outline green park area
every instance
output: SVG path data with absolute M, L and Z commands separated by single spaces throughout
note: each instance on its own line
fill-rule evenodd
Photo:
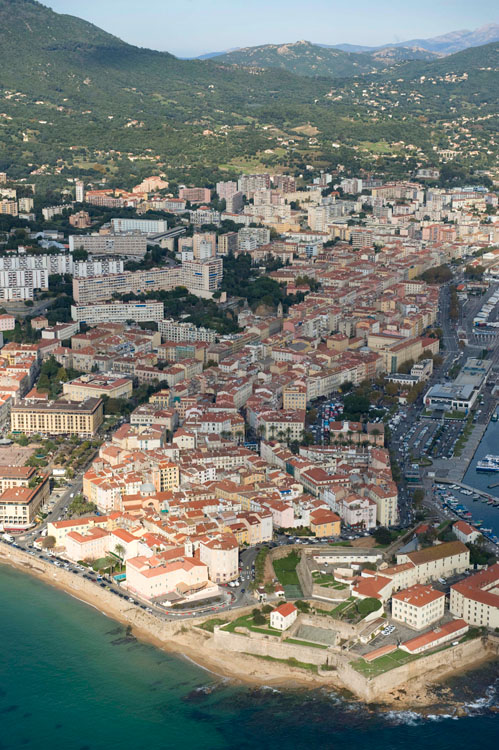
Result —
M 276 576 L 282 585 L 299 585 L 299 579 L 296 570 L 300 557 L 295 551 L 293 551 L 285 557 L 273 560 L 273 565 Z
M 414 654 L 410 654 L 397 648 L 395 651 L 380 657 L 369 663 L 363 659 L 359 659 L 355 661 L 351 662 L 351 666 L 357 671 L 367 678 L 375 677 L 397 667 L 401 666 L 417 659 L 423 655 Z
M 257 633 L 275 636 L 280 636 L 281 631 L 271 627 L 266 616 L 262 614 L 259 610 L 255 609 L 252 614 L 242 616 L 223 626 L 223 630 L 233 633 L 236 632 L 236 628 L 244 628 Z

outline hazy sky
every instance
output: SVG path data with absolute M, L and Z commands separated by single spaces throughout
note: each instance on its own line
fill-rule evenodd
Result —
M 417 0 L 410 2 L 395 0 L 149 0 L 85 0 L 41 0 L 56 11 L 81 17 L 133 44 L 171 52 L 179 56 L 193 56 L 225 49 L 271 43 L 291 42 L 303 39 L 324 44 L 354 43 L 373 46 L 416 38 L 426 38 L 461 29 L 472 29 L 497 20 L 497 0 Z

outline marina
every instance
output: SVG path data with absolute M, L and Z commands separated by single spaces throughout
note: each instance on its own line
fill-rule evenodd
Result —
M 499 445 L 499 423 L 492 418 L 461 481 L 452 481 L 448 478 L 436 478 L 435 497 L 445 510 L 451 511 L 456 517 L 466 521 L 479 529 L 486 538 L 495 544 L 499 544 L 499 481 L 491 481 L 491 475 L 499 471 L 499 457 L 496 452 Z M 494 410 L 493 415 L 498 414 Z

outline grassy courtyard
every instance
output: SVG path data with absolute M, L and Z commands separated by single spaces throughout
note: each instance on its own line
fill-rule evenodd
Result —
M 410 654 L 404 651 L 397 649 L 391 653 L 380 657 L 369 663 L 362 659 L 351 662 L 351 666 L 357 671 L 367 678 L 375 677 L 388 671 L 420 658 L 423 655 L 414 654 Z
M 281 631 L 270 627 L 270 625 L 267 626 L 255 624 L 252 614 L 248 615 L 242 616 L 223 626 L 223 630 L 233 633 L 236 631 L 236 628 L 245 628 L 251 631 L 267 635 L 280 636 Z
M 280 559 L 276 559 L 273 561 L 273 565 L 276 576 L 282 585 L 300 585 L 299 579 L 296 570 L 296 568 L 300 560 L 300 556 L 294 551 L 293 551 L 285 557 Z
M 337 581 L 332 574 L 324 574 L 319 571 L 313 571 L 312 574 L 315 583 L 319 585 L 338 590 L 344 590 L 348 587 L 346 585 Z

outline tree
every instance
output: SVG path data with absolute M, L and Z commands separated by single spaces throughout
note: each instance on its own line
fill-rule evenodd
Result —
M 41 543 L 42 547 L 45 549 L 52 549 L 54 548 L 56 544 L 56 540 L 54 536 L 50 535 L 49 536 L 43 537 Z
M 396 383 L 391 382 L 387 382 L 385 386 L 385 391 L 387 395 L 393 396 L 397 394 L 398 392 L 398 387 Z
M 121 544 L 116 544 L 118 545 L 115 545 L 114 551 L 120 559 L 122 563 L 124 558 L 126 551 L 125 547 Z
M 267 624 L 267 622 L 265 616 L 257 609 L 253 609 L 252 614 L 253 621 L 255 625 L 263 625 Z
M 378 527 L 374 533 L 374 537 L 377 543 L 382 545 L 386 545 L 390 544 L 392 540 L 392 536 L 390 531 L 385 527 Z
M 416 505 L 420 505 L 424 499 L 425 495 L 425 493 L 423 489 L 418 488 L 414 491 L 413 496 L 414 504 Z

